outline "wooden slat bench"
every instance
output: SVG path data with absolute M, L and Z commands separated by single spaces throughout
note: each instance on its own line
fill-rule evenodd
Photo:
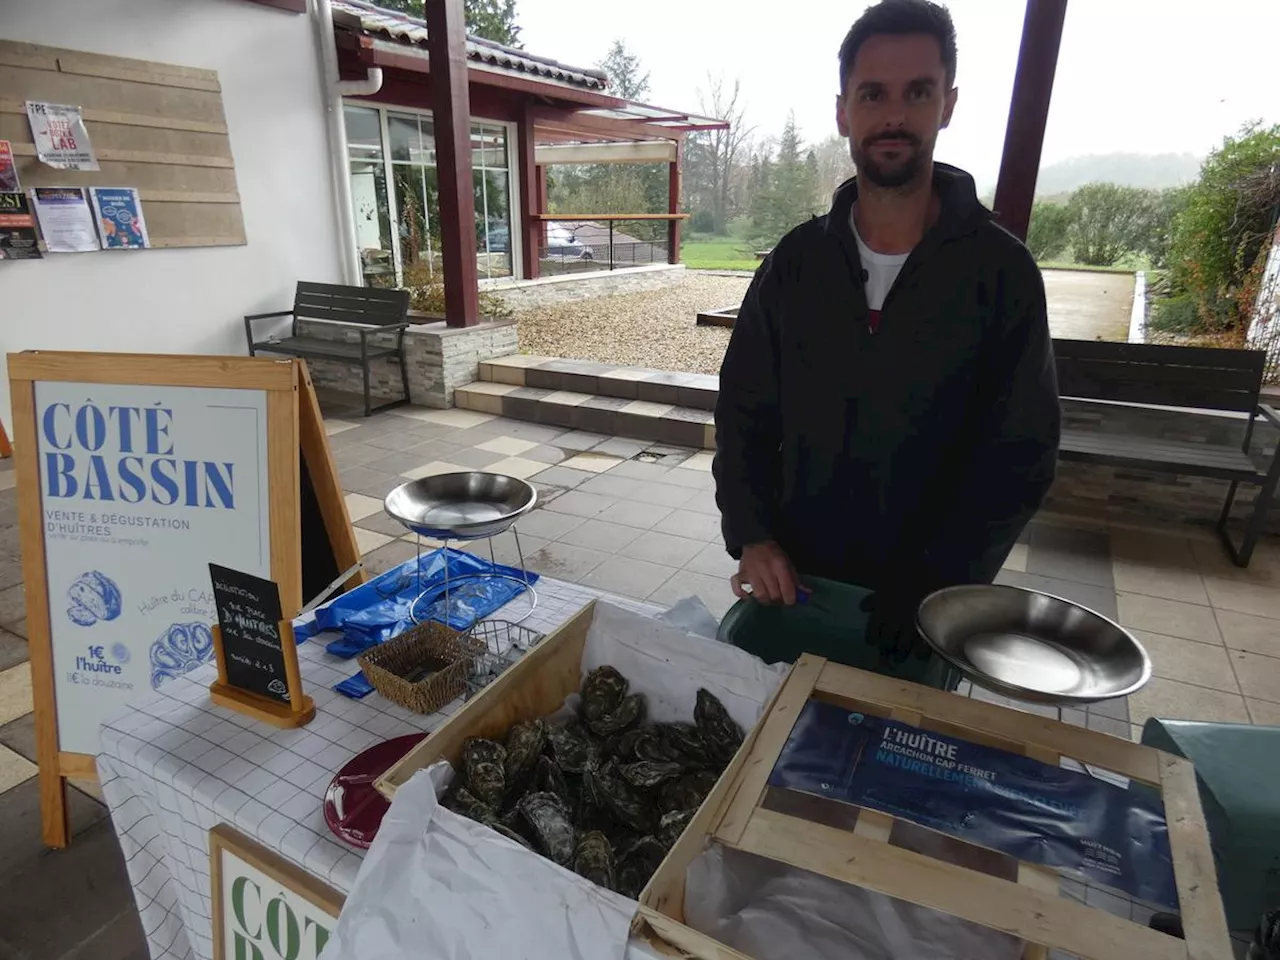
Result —
M 404 341 L 409 303 L 409 291 L 347 286 L 301 281 L 297 285 L 293 309 L 245 316 L 244 321 L 250 355 L 267 352 L 311 359 L 343 361 L 360 365 L 363 376 L 364 413 L 368 417 L 374 410 L 408 403 L 410 395 Z M 403 398 L 373 407 L 371 400 L 372 361 L 390 356 L 397 356 L 401 372 Z M 328 322 L 338 326 L 352 326 L 358 328 L 359 342 L 348 342 L 298 334 L 299 319 Z M 286 317 L 292 317 L 291 336 L 256 340 L 253 330 L 253 321 Z M 394 334 L 394 344 L 370 343 L 370 338 L 378 334 Z
M 1077 401 L 1121 402 L 1142 407 L 1173 408 L 1188 411 L 1232 411 L 1248 416 L 1242 447 L 1184 442 L 1080 428 L 1064 429 L 1060 450 L 1061 459 L 1224 480 L 1230 485 L 1216 528 L 1234 563 L 1246 567 L 1263 529 L 1266 513 L 1280 480 L 1280 448 L 1263 467 L 1251 453 L 1254 426 L 1260 418 L 1280 430 L 1280 413 L 1259 401 L 1266 353 L 1257 351 L 1067 340 L 1054 340 L 1060 396 Z M 1242 482 L 1260 487 L 1239 548 L 1232 540 L 1227 526 L 1237 489 Z

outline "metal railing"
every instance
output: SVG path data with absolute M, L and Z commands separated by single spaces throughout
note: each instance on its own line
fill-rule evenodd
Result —
M 668 263 L 670 258 L 669 221 L 685 218 L 683 214 L 605 215 L 587 215 L 571 216 L 543 214 L 538 246 L 539 270 L 542 275 L 554 275 L 611 270 L 657 263 Z

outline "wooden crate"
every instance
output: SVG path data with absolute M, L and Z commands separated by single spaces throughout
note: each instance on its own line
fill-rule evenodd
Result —
M 516 663 L 469 701 L 443 725 L 418 744 L 376 782 L 377 789 L 389 799 L 415 772 L 443 759 L 457 767 L 464 741 L 472 737 L 483 737 L 501 740 L 512 725 L 546 716 L 560 709 L 569 694 L 577 692 L 581 685 L 581 663 L 588 630 L 594 618 L 595 604 L 593 600 L 559 628 L 546 637 Z
M 947 913 L 1018 937 L 1028 942 L 1027 957 L 1042 957 L 1053 947 L 1093 960 L 1218 960 L 1233 956 L 1193 768 L 1188 761 L 1137 744 L 1056 721 L 802 655 L 737 756 L 643 892 L 635 929 L 702 960 L 750 959 L 682 923 L 686 867 L 712 841 Z M 1158 787 L 1164 803 L 1186 941 L 1179 940 L 1059 895 L 1059 876 L 1056 870 L 1011 860 L 1010 880 L 917 853 L 888 843 L 895 817 L 858 807 L 856 825 L 847 831 L 763 807 L 767 781 L 805 703 L 814 696 L 859 711 L 1057 764 L 1064 755 Z

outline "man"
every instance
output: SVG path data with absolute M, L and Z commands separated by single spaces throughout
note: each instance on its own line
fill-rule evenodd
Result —
M 938 132 L 950 122 L 957 98 L 955 31 L 947 9 L 925 0 L 882 0 L 856 22 L 841 45 L 837 126 L 849 142 L 858 176 L 839 187 L 830 212 L 790 231 L 761 265 L 743 302 L 721 370 L 714 469 L 726 548 L 741 563 L 733 589 L 764 603 L 795 603 L 808 574 L 870 587 L 868 639 L 894 660 L 926 653 L 913 623 L 922 596 L 945 585 L 992 580 L 1051 484 L 1055 471 L 1060 415 L 1042 279 L 1031 254 L 978 202 L 971 176 L 932 159 Z

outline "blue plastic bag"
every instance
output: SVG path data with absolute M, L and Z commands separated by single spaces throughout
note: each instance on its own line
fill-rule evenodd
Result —
M 524 573 L 519 569 L 496 564 L 461 551 L 442 548 L 409 560 L 345 594 L 317 612 L 313 622 L 295 625 L 295 635 L 300 642 L 326 630 L 340 630 L 344 636 L 326 646 L 327 652 L 343 658 L 354 657 L 370 647 L 390 639 L 416 625 L 410 610 L 420 595 L 427 594 L 417 606 L 418 622 L 434 619 L 462 632 L 524 592 Z M 447 611 L 445 595 L 445 566 L 447 558 L 450 587 Z M 494 573 L 517 578 L 513 580 L 476 576 Z M 527 575 L 530 585 L 539 578 L 532 571 Z

